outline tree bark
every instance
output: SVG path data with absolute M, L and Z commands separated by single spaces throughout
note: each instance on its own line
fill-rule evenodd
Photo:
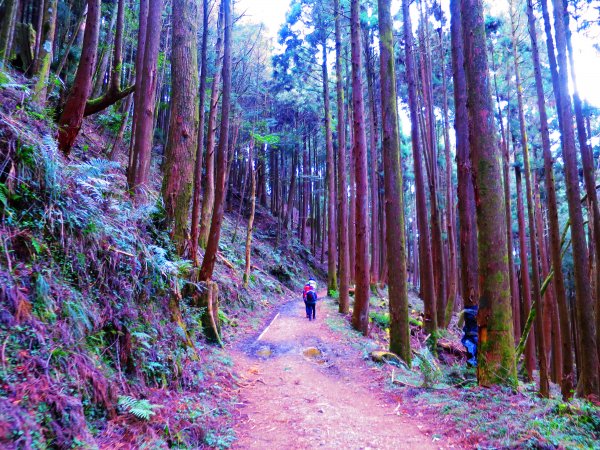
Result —
M 294 196 L 296 190 L 297 170 L 297 162 L 296 151 L 294 150 L 292 155 L 291 172 L 291 178 L 289 187 L 284 219 L 283 224 L 284 230 L 289 230 L 290 223 L 293 222 L 293 210 Z M 293 228 L 293 223 L 292 224 L 291 228 Z
M 139 162 L 139 147 L 135 145 L 136 127 L 137 122 L 142 110 L 142 86 L 144 66 L 144 56 L 146 44 L 148 13 L 149 7 L 148 0 L 140 0 L 139 7 L 138 32 L 137 39 L 137 47 L 135 63 L 135 72 L 139 88 L 134 93 L 134 110 L 132 120 L 132 128 L 129 157 L 129 161 L 127 173 L 128 185 L 130 189 L 134 189 L 136 175 Z
M 351 96 L 345 99 L 344 109 L 345 113 L 344 122 L 344 132 L 346 143 L 346 147 L 344 151 L 348 157 L 347 161 L 348 163 L 347 169 L 348 175 L 347 185 L 348 199 L 348 216 L 347 227 L 348 245 L 349 261 L 348 272 L 349 286 L 354 283 L 355 277 L 355 240 L 356 236 L 355 225 L 355 217 L 356 219 L 355 209 L 356 201 L 354 160 L 353 153 L 354 145 L 352 127 L 352 105 Z M 348 63 L 349 59 L 348 54 L 348 47 L 346 43 L 344 46 L 344 55 L 343 57 L 345 72 L 348 75 L 350 71 Z M 345 91 L 351 93 L 351 76 L 346 76 L 345 81 Z
M 251 136 L 249 147 L 249 153 L 248 158 L 250 181 L 251 179 L 250 198 L 250 215 L 248 221 L 245 249 L 245 269 L 243 279 L 244 287 L 248 287 L 251 265 L 251 250 L 252 232 L 255 214 L 256 196 L 256 172 L 254 169 L 253 153 L 254 143 L 254 138 Z
M 38 79 L 35 85 L 33 100 L 40 106 L 44 106 L 46 102 L 48 87 L 48 79 L 50 71 L 50 67 L 53 57 L 53 50 L 56 25 L 58 0 L 47 0 L 44 4 L 44 9 L 42 29 L 43 37 L 40 37 L 41 43 L 39 53 L 37 58 L 39 69 L 37 73 Z
M 12 50 L 12 44 L 18 9 L 19 9 L 19 0 L 7 0 L 5 6 L 5 12 L 0 25 L 0 68 L 3 68 L 4 65 L 9 58 Z
M 381 90 L 385 94 L 381 96 L 383 140 L 386 235 L 389 293 L 390 329 L 390 351 L 398 355 L 410 366 L 411 359 L 410 338 L 410 330 L 408 322 L 408 299 L 406 273 L 406 255 L 403 190 L 402 183 L 402 167 L 400 161 L 400 143 L 397 110 L 397 101 L 392 17 L 390 10 L 391 0 L 378 0 L 378 9 L 380 44 L 380 68 Z
M 72 35 L 66 47 L 62 58 L 55 72 L 56 77 L 59 78 L 66 64 L 72 47 L 77 39 L 82 27 L 87 16 L 87 3 L 73 30 Z
M 346 125 L 344 111 L 344 91 L 342 83 L 342 59 L 341 36 L 341 11 L 339 0 L 334 0 L 335 30 L 336 70 L 337 112 L 338 154 L 337 164 L 338 174 L 338 224 L 339 246 L 339 313 L 348 314 L 349 310 L 349 301 L 350 263 L 348 233 L 348 202 L 347 193 L 348 189 L 347 182 Z
M 364 117 L 364 107 L 362 95 L 362 50 L 360 40 L 359 0 L 351 0 L 351 42 L 353 123 L 354 145 L 355 177 L 356 185 L 356 234 L 355 265 L 356 287 L 352 323 L 354 328 L 366 335 L 368 331 L 370 290 L 369 279 L 370 272 L 369 268 L 368 217 L 367 207 L 368 203 L 368 185 L 366 139 Z
M 118 0 L 116 29 L 113 50 L 113 58 L 110 78 L 107 92 L 102 96 L 98 98 L 88 100 L 86 106 L 84 114 L 86 116 L 92 115 L 105 109 L 129 95 L 135 88 L 135 84 L 121 90 L 121 76 L 123 57 L 122 58 L 123 40 L 124 18 L 124 12 L 125 0 Z
M 215 192 L 215 152 L 217 118 L 219 94 L 219 86 L 221 79 L 221 66 L 223 42 L 223 2 L 227 0 L 222 0 L 219 15 L 217 26 L 217 30 L 218 36 L 215 48 L 216 68 L 213 78 L 211 90 L 210 106 L 208 122 L 208 133 L 207 140 L 205 173 L 203 181 L 203 194 L 200 220 L 199 245 L 202 248 L 206 248 L 210 230 L 211 222 L 211 218 L 214 210 Z
M 443 326 L 445 318 L 445 309 L 447 297 L 446 282 L 446 266 L 444 258 L 440 212 L 438 205 L 438 180 L 437 135 L 435 129 L 435 118 L 431 77 L 432 75 L 428 24 L 423 7 L 424 2 L 420 2 L 421 10 L 421 23 L 420 30 L 423 48 L 419 54 L 421 66 L 421 81 L 423 106 L 425 111 L 424 118 L 423 142 L 424 154 L 427 168 L 430 205 L 431 247 L 435 293 L 437 322 L 438 326 Z
M 458 182 L 457 189 L 457 200 L 460 225 L 459 229 L 461 274 L 461 287 L 464 306 L 475 306 L 478 301 L 478 269 L 475 206 L 472 168 L 469 156 L 469 137 L 466 82 L 464 70 L 464 60 L 460 11 L 460 0 L 451 0 L 451 42 L 454 89 L 455 116 L 456 153 Z
M 100 60 L 96 65 L 95 72 L 95 79 L 90 97 L 95 98 L 101 95 L 110 58 L 111 51 L 116 35 L 113 30 L 114 30 L 119 14 L 119 5 L 120 1 L 117 1 L 109 14 L 111 18 L 108 28 L 105 35 L 106 40 L 100 44 L 102 48 Z
M 552 158 L 547 116 L 541 71 L 534 14 L 532 0 L 527 0 L 527 12 L 529 32 L 532 46 L 532 56 L 536 86 L 537 102 L 540 122 L 545 176 L 547 216 L 549 228 L 550 250 L 554 271 L 553 282 L 555 296 L 559 311 L 558 317 L 560 322 L 561 353 L 562 369 L 561 390 L 563 398 L 567 399 L 571 397 L 575 378 L 573 363 L 573 354 L 571 338 L 571 329 L 561 258 L 561 243 L 556 190 L 553 167 L 554 162 Z
M 155 0 L 149 6 L 147 24 L 147 31 L 144 54 L 143 71 L 138 78 L 140 85 L 140 107 L 135 126 L 135 148 L 134 152 L 138 158 L 136 169 L 134 188 L 134 194 L 137 200 L 145 200 L 150 169 L 151 155 L 153 137 L 155 104 L 157 80 L 157 62 L 160 39 L 161 17 L 163 0 Z
M 194 159 L 197 148 L 198 105 L 197 101 L 198 87 L 197 39 L 198 17 L 198 4 L 196 0 L 173 0 L 171 71 L 172 77 L 171 110 L 169 132 L 165 153 L 165 162 L 162 192 L 167 221 L 173 223 L 172 235 L 178 254 L 183 256 L 188 237 L 188 228 L 189 206 L 192 194 Z
M 31 22 L 35 27 L 34 61 L 32 69 L 33 73 L 38 73 L 42 62 L 40 58 L 40 44 L 43 36 L 44 14 L 46 10 L 45 0 L 36 0 L 32 7 L 32 11 Z M 53 54 L 56 47 L 53 44 Z
M 86 103 L 90 93 L 94 68 L 96 59 L 100 21 L 100 0 L 88 0 L 88 12 L 81 56 L 74 82 L 68 97 L 58 124 L 58 148 L 68 157 L 72 147 L 82 125 Z
M 199 118 L 196 159 L 194 170 L 194 180 L 191 223 L 190 253 L 194 266 L 199 266 L 198 254 L 200 212 L 201 202 L 201 188 L 203 157 L 204 143 L 205 113 L 205 101 L 207 70 L 207 54 L 209 23 L 209 19 L 208 0 L 203 0 L 203 25 L 201 49 L 201 66 L 199 96 Z
M 515 166 L 517 201 L 517 208 L 519 235 L 519 243 L 521 271 L 522 293 L 523 310 L 525 320 L 529 317 L 532 305 L 531 294 L 531 286 L 529 272 L 527 265 L 527 250 L 524 211 L 522 196 L 522 183 L 521 170 L 519 166 Z M 533 380 L 533 371 L 535 368 L 534 334 L 530 333 L 526 342 L 525 353 L 525 363 L 529 380 Z
M 457 265 L 455 235 L 455 212 L 453 192 L 449 129 L 447 87 L 446 74 L 445 51 L 442 30 L 439 30 L 440 44 L 440 60 L 442 67 L 443 114 L 444 126 L 444 137 L 446 174 L 446 220 L 448 256 L 447 260 L 448 264 L 447 271 L 448 286 L 447 299 L 444 314 L 444 318 L 443 327 L 449 326 L 452 315 L 457 294 Z
M 515 359 L 506 239 L 504 205 L 499 160 L 500 156 L 495 127 L 487 59 L 483 5 L 481 0 L 461 0 L 461 9 L 465 63 L 465 73 L 467 77 L 470 151 L 474 172 L 474 179 L 478 233 L 479 285 L 480 296 L 478 317 L 479 335 L 478 362 L 477 372 L 479 384 L 485 386 L 500 384 L 515 386 L 517 382 Z
M 573 116 L 568 90 L 568 76 L 567 51 L 564 18 L 565 11 L 561 0 L 554 0 L 554 24 L 556 43 L 558 70 L 556 84 L 559 90 L 556 94 L 560 100 L 557 104 L 562 124 L 562 151 L 571 229 L 571 234 L 575 284 L 576 315 L 579 331 L 578 336 L 580 349 L 596 349 L 595 323 L 589 312 L 594 310 L 589 275 L 589 266 L 579 189 L 578 172 L 574 133 L 572 128 Z M 581 367 L 577 390 L 578 396 L 599 395 L 600 389 L 599 369 L 598 355 L 596 351 L 585 351 L 581 356 Z
M 543 319 L 544 311 L 540 293 L 540 284 L 539 265 L 533 197 L 529 156 L 529 147 L 525 120 L 519 62 L 518 63 L 517 40 L 515 18 L 516 12 L 511 1 L 511 31 L 513 59 L 516 84 L 518 109 L 525 178 L 529 232 L 529 239 L 532 273 L 532 299 L 536 309 L 535 330 L 536 334 L 535 339 L 538 360 L 540 393 L 542 397 L 549 398 L 549 391 L 548 370 L 546 356 L 546 345 L 543 330 Z M 522 260 L 522 267 L 527 271 L 527 260 L 525 255 L 524 266 Z
M 335 170 L 332 137 L 328 71 L 326 41 L 322 43 L 322 73 L 325 127 L 326 149 L 327 197 L 327 229 L 328 279 L 328 294 L 330 294 L 338 289 L 337 280 L 337 264 L 335 210 L 336 197 L 335 182 Z
M 437 332 L 437 318 L 432 255 L 430 249 L 430 235 L 427 216 L 426 196 L 422 164 L 417 101 L 417 94 L 415 69 L 414 65 L 412 25 L 409 9 L 410 0 L 402 0 L 402 12 L 404 19 L 404 33 L 406 74 L 408 89 L 408 100 L 410 112 L 412 149 L 415 183 L 416 211 L 417 217 L 420 278 L 420 285 L 422 290 L 425 309 L 424 314 L 425 327 L 426 333 L 432 336 L 431 345 L 435 343 Z
M 365 65 L 367 81 L 368 114 L 369 126 L 369 143 L 370 151 L 369 155 L 370 195 L 370 208 L 371 212 L 370 231 L 370 243 L 371 251 L 370 270 L 371 284 L 374 285 L 380 281 L 380 253 L 379 248 L 380 244 L 378 212 L 379 208 L 378 201 L 379 190 L 378 175 L 378 137 L 377 117 L 374 92 L 375 75 L 374 72 L 374 57 L 370 41 L 373 35 L 368 30 L 364 30 Z
M 519 340 L 521 335 L 521 309 L 517 276 L 515 273 L 515 267 L 513 254 L 514 250 L 512 223 L 512 218 L 510 172 L 509 165 L 510 157 L 509 153 L 510 109 L 508 109 L 507 118 L 507 126 L 505 131 L 503 116 L 500 105 L 500 99 L 497 82 L 496 69 L 493 64 L 492 69 L 494 73 L 494 84 L 498 114 L 501 132 L 502 162 L 502 171 L 504 190 L 507 244 L 510 289 L 512 306 L 513 320 L 513 332 L 515 340 Z M 507 62 L 506 76 L 507 82 L 507 91 L 510 92 L 509 71 Z M 492 58 L 492 63 L 494 63 L 494 55 L 493 46 L 491 46 Z M 508 94 L 506 103 L 510 104 L 510 97 Z
M 122 142 L 129 117 L 131 108 L 133 103 L 133 96 L 129 96 L 125 105 L 122 119 L 121 124 L 118 131 L 109 154 L 108 159 L 112 161 L 117 161 L 117 157 L 119 153 L 120 147 Z
M 596 286 L 596 293 L 592 287 L 592 295 L 595 300 L 596 319 L 595 328 L 600 322 L 600 209 L 598 199 L 596 183 L 596 176 L 591 145 L 588 142 L 582 103 L 578 90 L 575 69 L 574 54 L 571 41 L 571 31 L 569 25 L 570 18 L 567 8 L 567 2 L 563 0 L 563 13 L 565 21 L 565 30 L 571 80 L 573 87 L 573 102 L 577 129 L 577 133 L 581 157 L 586 192 L 589 204 L 591 237 L 590 244 L 590 266 L 593 279 L 592 283 Z M 600 358 L 600 338 L 596 336 L 598 358 Z
M 209 281 L 212 277 L 217 254 L 224 212 L 224 204 L 226 196 L 226 186 L 229 132 L 229 124 L 231 93 L 231 34 L 232 30 L 231 5 L 231 0 L 223 0 L 222 8 L 223 10 L 224 32 L 222 79 L 223 80 L 221 118 L 219 142 L 217 150 L 217 176 L 215 190 L 215 199 L 213 212 L 211 220 L 211 225 L 204 258 L 200 270 L 200 280 Z
M 308 139 L 305 130 L 303 138 L 303 148 L 302 177 L 302 199 L 303 199 L 301 211 L 300 238 L 302 245 L 308 245 L 306 234 L 309 223 L 309 216 L 310 194 L 309 180 L 310 174 Z

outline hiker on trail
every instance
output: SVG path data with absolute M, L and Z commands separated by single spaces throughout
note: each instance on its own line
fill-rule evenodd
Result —
M 317 285 L 314 279 L 310 278 L 308 282 L 305 284 L 303 292 L 303 299 L 305 304 L 306 310 L 306 317 L 310 320 L 316 319 L 316 313 L 317 291 L 316 292 Z
M 467 364 L 476 368 L 477 364 L 478 329 L 477 320 L 478 305 L 468 306 L 461 312 L 459 317 L 458 326 L 462 325 L 463 335 L 461 342 L 467 350 Z

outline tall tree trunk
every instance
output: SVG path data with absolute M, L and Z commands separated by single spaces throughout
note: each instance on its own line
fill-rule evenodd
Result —
M 78 37 L 80 33 L 82 27 L 87 16 L 87 4 L 86 4 L 76 24 L 74 29 L 73 29 L 71 37 L 65 49 L 61 60 L 55 72 L 56 77 L 59 78 L 67 62 L 68 58 L 70 54 L 70 51 Z
M 326 153 L 327 195 L 327 227 L 328 279 L 328 294 L 330 294 L 338 289 L 337 280 L 336 223 L 335 222 L 336 216 L 335 212 L 336 208 L 335 171 L 332 136 L 329 91 L 329 86 L 326 42 L 322 43 L 322 69 L 323 91 L 325 123 Z
M 501 133 L 502 161 L 502 169 L 504 192 L 507 244 L 510 288 L 513 317 L 513 333 L 516 340 L 520 339 L 521 333 L 521 311 L 517 276 L 515 273 L 515 267 L 513 254 L 514 250 L 512 223 L 512 215 L 509 160 L 510 162 L 509 147 L 509 142 L 510 122 L 508 118 L 510 115 L 510 109 L 507 115 L 507 126 L 505 130 L 497 81 L 496 72 L 494 65 L 494 54 L 492 45 L 491 49 L 492 55 L 494 86 Z M 507 83 L 507 91 L 510 91 L 510 83 Z M 507 63 L 507 72 L 506 77 L 508 82 L 508 75 L 509 71 Z M 510 103 L 510 96 L 507 96 L 507 103 Z
M 434 343 L 437 332 L 437 319 L 432 255 L 430 249 L 430 236 L 427 215 L 426 197 L 421 154 L 421 147 L 419 131 L 418 106 L 413 50 L 412 24 L 409 9 L 410 0 L 402 0 L 402 12 L 404 19 L 404 31 L 406 75 L 408 88 L 408 100 L 410 112 L 412 149 L 415 183 L 416 211 L 417 218 L 419 255 L 420 281 L 425 309 L 424 313 L 425 327 L 426 332 L 432 336 Z
M 572 249 L 574 268 L 576 309 L 580 349 L 596 349 L 595 322 L 588 312 L 593 310 L 593 302 L 591 288 L 588 276 L 589 272 L 585 234 L 583 224 L 583 217 L 580 199 L 577 162 L 574 133 L 572 127 L 573 117 L 568 89 L 568 76 L 567 51 L 564 18 L 565 11 L 561 0 L 554 0 L 554 24 L 558 65 L 557 94 L 560 100 L 557 104 L 562 124 L 562 150 L 571 228 Z M 581 362 L 580 375 L 576 392 L 581 396 L 596 395 L 600 392 L 599 366 L 598 355 L 596 351 L 585 351 L 581 356 Z
M 0 68 L 3 68 L 4 64 L 10 57 L 12 49 L 12 44 L 18 9 L 19 9 L 19 0 L 6 0 L 6 3 L 4 7 L 4 15 L 0 24 Z
M 560 328 L 562 367 L 561 391 L 564 399 L 571 397 L 575 378 L 574 374 L 571 329 L 561 258 L 561 243 L 557 203 L 556 188 L 554 178 L 553 166 L 547 116 L 541 71 L 534 14 L 532 0 L 527 0 L 527 12 L 529 32 L 532 46 L 532 56 L 536 85 L 537 101 L 541 132 L 545 176 L 547 213 L 548 219 L 551 257 L 554 270 L 553 283 L 555 296 L 559 311 L 558 317 L 560 322 Z
M 250 215 L 248 221 L 245 249 L 245 269 L 243 279 L 244 286 L 247 287 L 248 285 L 251 267 L 251 250 L 252 232 L 255 214 L 256 196 L 256 172 L 254 168 L 253 154 L 254 142 L 254 138 L 251 137 L 249 145 L 249 151 L 248 158 L 250 181 L 251 185 L 250 192 Z M 243 197 L 241 201 L 243 202 Z
M 302 166 L 302 181 L 301 185 L 302 193 L 301 218 L 300 223 L 300 240 L 303 245 L 307 244 L 306 232 L 309 221 L 308 213 L 309 211 L 309 201 L 310 197 L 309 188 L 309 182 L 308 177 L 310 176 L 309 159 L 309 153 L 306 132 L 304 130 L 303 141 Z
M 540 285 L 539 264 L 532 188 L 531 183 L 531 174 L 529 156 L 529 148 L 523 104 L 523 99 L 517 48 L 517 32 L 515 20 L 516 11 L 511 1 L 511 31 L 513 59 L 516 85 L 519 119 L 526 189 L 527 207 L 532 274 L 532 299 L 536 309 L 535 328 L 536 334 L 535 338 L 538 362 L 540 395 L 544 397 L 549 397 L 549 386 L 546 353 L 546 345 L 543 330 L 543 319 L 544 311 L 540 293 Z M 526 254 L 524 268 L 527 272 Z
M 353 284 L 355 280 L 355 243 L 356 233 L 355 224 L 356 214 L 355 212 L 356 208 L 355 175 L 353 151 L 354 151 L 354 137 L 352 127 L 352 101 L 351 96 L 346 99 L 345 108 L 345 117 L 344 128 L 347 146 L 345 151 L 348 155 L 348 160 L 349 164 L 348 169 L 349 174 L 348 181 L 348 195 L 349 199 L 348 210 L 348 231 L 349 273 L 349 286 Z M 347 43 L 344 47 L 344 54 L 343 58 L 346 75 L 350 74 L 348 48 Z M 351 93 L 351 76 L 346 76 L 345 91 Z
M 360 0 L 351 0 L 351 28 L 352 84 L 353 123 L 354 145 L 355 179 L 356 183 L 356 237 L 355 270 L 356 282 L 353 315 L 352 321 L 354 328 L 366 335 L 368 331 L 370 290 L 369 281 L 370 269 L 369 271 L 368 214 L 367 208 L 368 198 L 367 151 L 363 102 L 362 93 L 363 84 L 362 79 L 362 52 L 360 40 L 361 36 L 359 16 Z
M 35 29 L 34 62 L 32 69 L 34 73 L 38 73 L 42 62 L 40 58 L 40 44 L 44 33 L 43 29 L 44 21 L 44 14 L 46 10 L 46 5 L 44 0 L 36 0 L 32 8 L 32 17 L 31 24 L 35 25 Z M 54 41 L 52 41 L 53 46 L 52 53 L 54 54 L 57 48 L 57 46 L 60 42 L 55 45 Z
M 567 2 L 563 0 L 562 14 L 564 15 L 566 40 L 569 58 L 569 65 L 572 85 L 573 87 L 573 102 L 577 129 L 577 133 L 582 162 L 586 193 L 588 197 L 591 223 L 590 227 L 592 234 L 593 240 L 590 241 L 590 266 L 593 279 L 593 283 L 596 287 L 596 293 L 592 288 L 592 294 L 595 299 L 596 321 L 595 328 L 600 322 L 600 219 L 600 209 L 598 201 L 595 172 L 592 149 L 588 141 L 581 98 L 578 91 L 573 50 L 571 40 L 571 31 L 569 25 L 569 14 L 567 10 Z M 600 338 L 596 336 L 598 358 L 600 358 Z
M 422 42 L 422 50 L 419 54 L 421 66 L 424 115 L 424 146 L 430 196 L 431 251 L 432 255 L 434 283 L 435 287 L 437 323 L 442 327 L 445 319 L 445 307 L 447 298 L 446 285 L 446 267 L 444 259 L 440 211 L 438 205 L 438 171 L 437 146 L 438 142 L 435 127 L 435 117 L 431 76 L 432 76 L 428 21 L 425 17 L 424 2 L 419 2 L 421 9 L 421 23 L 420 30 Z
M 287 201 L 283 226 L 285 230 L 293 229 L 293 210 L 294 196 L 296 191 L 297 169 L 297 161 L 296 150 L 294 149 L 292 157 L 291 168 L 291 175 L 290 186 L 288 192 Z
M 546 288 L 542 296 L 543 314 L 543 329 L 546 359 L 550 378 L 553 382 L 558 384 L 562 378 L 562 372 L 561 368 L 562 358 L 557 310 L 554 294 L 554 284 Z M 536 223 L 536 232 L 538 241 L 539 255 L 541 269 L 540 276 L 540 280 L 544 280 L 550 275 L 550 267 L 547 244 L 545 237 L 543 216 L 540 195 L 539 179 L 536 171 L 532 171 L 532 186 L 534 198 L 534 215 Z M 534 151 L 533 161 L 538 159 L 537 152 Z
M 393 28 L 390 8 L 391 0 L 378 0 L 378 10 L 380 42 L 380 67 L 381 89 L 381 102 L 383 137 L 384 176 L 387 261 L 389 269 L 390 350 L 398 355 L 410 366 L 411 356 L 408 317 L 408 301 L 406 273 L 406 257 L 403 190 L 402 185 L 402 167 L 400 161 L 400 145 L 397 106 L 396 82 L 394 58 Z
M 198 4 L 196 0 L 173 0 L 171 71 L 172 81 L 171 113 L 168 139 L 165 151 L 165 163 L 162 193 L 167 220 L 173 223 L 172 236 L 179 255 L 183 255 L 188 238 L 188 220 L 193 181 L 194 157 L 197 150 L 198 105 L 197 101 L 198 85 L 197 38 L 198 18 Z
M 86 102 L 90 94 L 93 74 L 96 58 L 100 20 L 100 0 L 88 0 L 88 12 L 81 56 L 74 82 L 68 97 L 58 124 L 58 148 L 68 157 L 82 124 Z
M 50 71 L 50 67 L 53 57 L 53 50 L 56 25 L 58 0 L 46 0 L 44 7 L 42 31 L 43 35 L 40 39 L 43 39 L 37 59 L 39 69 L 37 72 L 38 79 L 35 85 L 33 99 L 39 106 L 44 106 L 46 102 L 48 86 L 48 79 Z
M 457 293 L 457 265 L 455 235 L 455 212 L 453 192 L 452 173 L 449 130 L 448 107 L 446 72 L 445 51 L 442 30 L 439 30 L 440 44 L 440 60 L 442 67 L 443 112 L 444 126 L 444 143 L 445 149 L 446 179 L 446 224 L 448 240 L 448 265 L 447 269 L 448 289 L 448 294 L 444 316 L 444 321 L 443 326 L 447 327 L 450 322 L 454 308 L 455 301 Z
M 111 18 L 108 28 L 105 35 L 106 39 L 105 41 L 101 43 L 102 50 L 100 59 L 95 70 L 95 78 L 92 91 L 90 97 L 95 98 L 100 96 L 104 85 L 105 77 L 109 62 L 111 53 L 111 48 L 113 45 L 115 38 L 114 28 L 119 14 L 118 7 L 119 9 L 119 1 L 114 4 L 109 14 Z
M 133 102 L 133 97 L 131 94 L 127 99 L 124 110 L 120 126 L 112 146 L 111 150 L 109 154 L 108 159 L 112 161 L 117 161 L 118 159 L 119 152 L 129 117 Z
M 139 5 L 138 33 L 137 38 L 137 47 L 135 65 L 136 80 L 138 84 L 138 88 L 134 93 L 134 110 L 132 120 L 132 128 L 129 157 L 129 161 L 127 173 L 128 185 L 130 189 L 134 189 L 139 160 L 139 147 L 135 145 L 136 127 L 140 114 L 142 114 L 142 95 L 143 85 L 144 55 L 146 46 L 149 0 L 140 0 Z
M 524 311 L 524 317 L 526 320 L 529 316 L 531 308 L 531 286 L 529 272 L 527 265 L 527 250 L 524 211 L 522 196 L 522 185 L 521 170 L 520 166 L 515 166 L 517 201 L 517 208 L 519 235 L 519 245 L 520 255 L 522 290 L 521 288 Z M 526 342 L 525 353 L 525 363 L 529 380 L 533 380 L 533 371 L 535 367 L 534 334 L 530 333 Z
M 199 96 L 199 115 L 198 138 L 194 171 L 194 181 L 192 207 L 191 226 L 190 251 L 194 267 L 199 265 L 198 255 L 200 211 L 201 203 L 201 189 L 203 154 L 204 147 L 205 109 L 205 101 L 207 70 L 207 54 L 209 23 L 209 19 L 208 0 L 203 0 L 203 25 L 201 49 L 201 66 Z M 244 202 L 242 197 L 241 203 Z
M 205 173 L 202 185 L 203 189 L 199 237 L 199 246 L 206 249 L 211 225 L 211 217 L 214 211 L 215 193 L 215 157 L 216 129 L 219 95 L 219 86 L 221 79 L 221 73 L 219 61 L 223 59 L 222 49 L 223 47 L 223 2 L 227 0 L 222 0 L 219 15 L 217 26 L 217 30 L 218 36 L 215 48 L 216 68 L 213 78 L 211 90 L 210 106 L 208 122 L 208 129 Z
M 356 175 L 354 155 L 355 144 L 354 146 L 353 119 L 352 102 L 348 101 L 347 107 L 348 127 L 350 133 L 349 159 L 350 163 L 349 172 L 349 212 L 348 240 L 350 264 L 349 266 L 350 276 L 350 284 L 354 284 L 356 279 L 355 275 L 356 241 Z M 350 89 L 350 84 L 347 80 L 347 91 L 351 92 Z M 350 72 L 346 64 L 346 73 Z M 348 55 L 346 51 L 346 56 L 345 60 L 348 61 Z
M 157 88 L 157 61 L 160 42 L 161 17 L 162 13 L 163 0 L 156 0 L 149 4 L 145 45 L 142 72 L 138 77 L 138 81 L 140 89 L 140 104 L 139 113 L 135 125 L 135 133 L 134 153 L 137 157 L 137 163 L 134 163 L 135 171 L 134 194 L 137 200 L 145 200 L 150 169 L 154 124 L 155 101 Z
M 461 0 L 461 11 L 468 98 L 470 153 L 473 164 L 478 233 L 479 283 L 480 296 L 478 317 L 479 335 L 478 362 L 477 372 L 479 384 L 485 386 L 500 384 L 517 385 L 510 291 L 505 226 L 504 202 L 499 161 L 500 156 L 495 127 L 487 59 L 483 5 L 481 0 Z
M 380 279 L 380 261 L 379 241 L 380 237 L 378 232 L 379 228 L 378 212 L 379 208 L 378 203 L 379 188 L 378 183 L 378 142 L 377 135 L 378 131 L 377 122 L 377 116 L 374 92 L 375 75 L 374 72 L 375 57 L 371 48 L 371 43 L 372 33 L 365 29 L 363 35 L 364 35 L 365 63 L 367 82 L 368 114 L 369 126 L 369 142 L 370 152 L 369 156 L 370 174 L 370 208 L 371 212 L 370 233 L 370 241 L 371 253 L 370 268 L 371 284 L 375 285 Z
M 454 89 L 456 152 L 458 181 L 457 190 L 457 200 L 460 225 L 459 229 L 462 295 L 465 306 L 475 306 L 478 301 L 478 269 L 475 206 L 472 170 L 471 162 L 469 158 L 469 148 L 467 98 L 467 92 L 464 68 L 464 60 L 460 11 L 460 0 L 451 0 L 451 42 Z
M 113 49 L 113 56 L 111 72 L 107 92 L 101 97 L 88 100 L 86 106 L 84 115 L 89 116 L 105 109 L 129 95 L 134 89 L 136 85 L 132 85 L 122 90 L 121 87 L 121 77 L 123 57 L 122 58 L 123 42 L 124 20 L 124 14 L 125 0 L 118 0 L 116 28 Z
M 350 263 L 348 233 L 348 213 L 346 144 L 346 125 L 344 111 L 344 91 L 342 83 L 342 59 L 341 36 L 341 12 L 339 0 L 334 0 L 335 30 L 336 72 L 337 110 L 338 155 L 337 159 L 338 181 L 338 224 L 339 246 L 339 312 L 346 315 L 349 311 L 349 301 Z
M 205 255 L 200 270 L 200 280 L 209 281 L 212 277 L 217 254 L 224 212 L 224 204 L 226 196 L 226 187 L 229 129 L 230 104 L 231 100 L 231 37 L 232 31 L 231 0 L 223 0 L 222 5 L 224 27 L 222 81 L 223 79 L 221 118 L 219 141 L 217 152 L 217 174 L 215 190 L 215 199 L 209 236 L 207 243 Z

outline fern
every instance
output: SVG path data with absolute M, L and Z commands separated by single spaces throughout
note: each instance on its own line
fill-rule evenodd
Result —
M 423 376 L 423 388 L 430 388 L 440 381 L 443 376 L 441 370 L 435 361 L 435 359 L 429 350 L 426 347 L 418 351 L 413 352 L 417 359 L 419 368 Z
M 128 413 L 132 414 L 132 415 L 141 420 L 149 421 L 156 413 L 154 410 L 163 407 L 159 405 L 152 404 L 146 399 L 139 400 L 129 396 L 119 396 L 118 401 L 118 406 L 119 406 Z
M 64 317 L 69 319 L 71 323 L 73 332 L 77 339 L 81 339 L 91 332 L 94 328 L 92 317 L 94 310 L 91 306 L 88 309 L 88 304 L 80 298 L 76 298 L 73 302 L 72 300 L 67 300 L 63 302 L 62 312 Z

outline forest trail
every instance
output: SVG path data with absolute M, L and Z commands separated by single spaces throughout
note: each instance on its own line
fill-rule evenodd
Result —
M 347 343 L 340 332 L 332 330 L 326 320 L 337 313 L 329 298 L 317 304 L 317 321 L 309 321 L 305 316 L 304 306 L 301 300 L 292 301 L 281 306 L 275 317 L 259 336 L 238 346 L 231 354 L 244 384 L 240 392 L 241 416 L 238 421 L 236 449 L 301 449 L 316 448 L 345 449 L 433 449 L 458 447 L 442 441 L 433 442 L 435 426 L 407 416 L 403 409 L 401 397 L 384 396 L 379 384 L 381 373 L 365 364 L 360 351 Z

